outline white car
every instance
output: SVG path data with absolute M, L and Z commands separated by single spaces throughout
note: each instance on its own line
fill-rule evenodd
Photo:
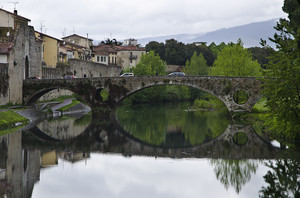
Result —
M 132 73 L 124 73 L 119 77 L 130 77 L 135 75 Z

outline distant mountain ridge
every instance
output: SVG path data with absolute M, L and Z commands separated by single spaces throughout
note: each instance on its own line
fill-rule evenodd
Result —
M 222 42 L 228 43 L 233 41 L 235 44 L 240 37 L 243 43 L 244 43 L 244 47 L 248 48 L 249 47 L 253 47 L 260 46 L 260 39 L 268 40 L 268 38 L 273 37 L 276 31 L 274 28 L 278 19 L 269 20 L 260 22 L 256 22 L 244 25 L 234 27 L 230 28 L 225 28 L 210 32 L 205 33 L 193 34 L 181 34 L 164 36 L 148 38 L 144 38 L 138 39 L 138 43 L 144 46 L 151 41 L 164 42 L 168 39 L 174 39 L 178 41 L 182 42 L 186 44 L 196 42 L 207 42 L 207 46 L 208 45 L 213 42 L 219 44 Z M 267 43 L 272 47 L 275 47 L 269 42 Z

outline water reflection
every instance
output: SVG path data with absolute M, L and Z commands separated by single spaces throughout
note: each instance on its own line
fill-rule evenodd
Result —
M 92 119 L 92 117 L 90 113 L 89 114 L 74 116 L 66 116 L 49 119 L 44 121 L 40 123 L 36 126 L 41 132 L 55 140 L 61 140 L 61 141 L 73 138 L 79 135 L 84 131 L 85 131 L 90 124 Z
M 139 105 L 132 107 L 123 106 L 119 108 L 117 113 L 118 121 L 124 130 L 136 138 L 148 144 L 163 147 L 186 147 L 198 145 L 209 141 L 217 137 L 226 130 L 229 124 L 229 121 L 223 113 L 215 111 L 191 111 L 189 108 L 191 104 L 189 103 L 185 103 L 175 104 L 170 103 L 162 105 L 150 105 L 152 106 Z
M 300 197 L 300 160 L 299 151 L 291 155 L 291 153 L 287 153 L 290 155 L 288 158 L 284 158 L 275 160 L 271 160 L 265 163 L 266 166 L 270 168 L 270 169 L 264 177 L 264 179 L 267 185 L 264 185 L 261 189 L 258 196 L 262 198 L 273 197 L 296 198 Z
M 239 193 L 244 185 L 250 181 L 251 177 L 251 176 L 255 174 L 259 164 L 259 160 L 243 160 L 223 159 L 212 159 L 211 158 L 210 163 L 213 167 L 216 177 L 225 187 L 227 189 L 232 186 L 234 190 L 235 188 L 236 193 Z
M 262 196 L 268 192 L 268 187 L 262 188 L 268 184 L 269 179 L 264 182 L 262 176 L 270 174 L 266 171 L 283 166 L 282 158 L 278 157 L 280 150 L 269 143 L 262 140 L 256 135 L 251 126 L 229 125 L 219 134 L 215 137 L 210 133 L 205 132 L 205 136 L 198 135 L 194 137 L 196 144 L 191 147 L 185 147 L 192 144 L 190 140 L 194 136 L 184 131 L 179 114 L 173 113 L 178 116 L 172 117 L 170 123 L 174 123 L 176 127 L 164 127 L 171 132 L 180 128 L 180 134 L 184 134 L 185 145 L 178 141 L 180 145 L 174 145 L 175 140 L 170 141 L 173 145 L 167 144 L 172 147 L 160 147 L 140 141 L 125 131 L 115 118 L 109 119 L 102 116 L 89 117 L 58 121 L 46 121 L 33 128 L 6 135 L 0 137 L 0 197 L 53 197 L 57 196 L 64 197 L 97 197 L 101 196 L 108 197 L 194 197 L 230 197 L 230 194 L 239 194 L 239 197 L 257 197 L 258 193 Z M 298 166 L 300 161 L 286 160 L 285 170 Z M 286 173 L 287 177 L 293 177 L 294 185 L 299 184 L 299 171 L 296 175 Z M 185 117 L 185 122 L 190 124 L 189 119 L 200 119 L 202 114 L 192 114 L 197 118 Z M 269 159 L 274 164 L 264 167 L 262 159 Z M 207 123 L 204 131 L 216 130 Z M 63 127 L 67 123 L 73 123 L 67 129 Z M 165 111 L 162 115 L 170 117 Z M 201 138 L 201 145 L 196 139 Z M 148 133 L 141 131 L 142 134 L 148 135 Z M 164 137 L 166 143 L 169 137 Z M 135 123 L 134 119 L 127 118 Z M 210 122 L 208 117 L 206 123 Z M 211 118 L 211 123 L 215 119 Z M 264 172 L 260 173 L 261 168 Z M 202 140 L 211 140 L 206 142 Z

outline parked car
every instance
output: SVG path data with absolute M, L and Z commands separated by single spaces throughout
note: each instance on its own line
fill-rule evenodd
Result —
M 64 79 L 72 79 L 77 78 L 73 75 L 68 75 L 64 76 Z
M 135 75 L 132 73 L 124 73 L 120 76 L 123 77 L 130 77 Z
M 36 80 L 42 79 L 40 77 L 36 76 L 32 77 L 29 77 L 29 79 L 38 79 Z
M 170 76 L 185 76 L 185 73 L 183 72 L 173 72 L 168 75 Z

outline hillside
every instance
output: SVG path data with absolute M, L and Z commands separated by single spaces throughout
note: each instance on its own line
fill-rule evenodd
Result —
M 240 26 L 229 28 L 220 29 L 212 32 L 203 33 L 195 34 L 185 34 L 171 35 L 158 37 L 148 38 L 142 38 L 137 41 L 143 46 L 144 46 L 151 41 L 165 42 L 165 40 L 173 38 L 178 41 L 185 43 L 202 42 L 207 42 L 208 45 L 213 42 L 217 44 L 224 42 L 226 43 L 231 42 L 236 42 L 240 37 L 243 42 L 245 47 L 251 47 L 260 46 L 259 42 L 261 38 L 266 40 L 274 35 L 275 31 L 274 27 L 278 19 L 274 19 L 272 20 L 252 23 Z M 275 46 L 270 45 L 273 47 Z M 270 44 L 270 42 L 267 43 Z

